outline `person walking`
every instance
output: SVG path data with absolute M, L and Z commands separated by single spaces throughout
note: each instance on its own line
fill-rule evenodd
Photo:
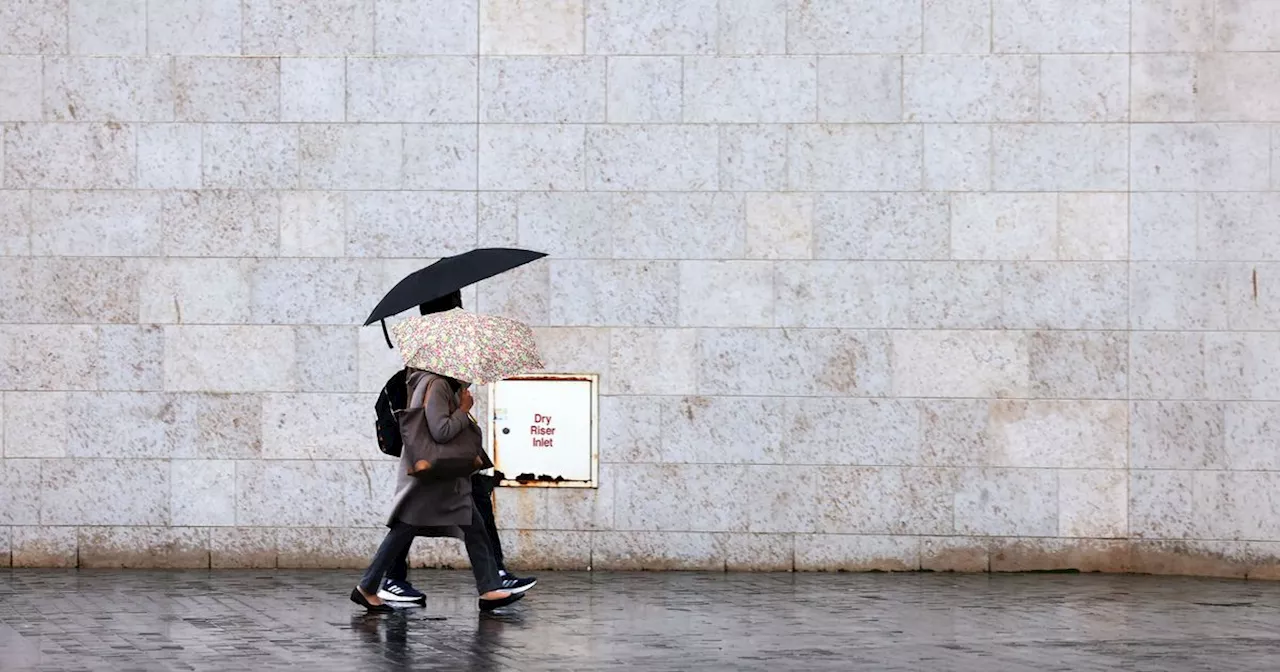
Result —
M 494 476 L 478 472 L 470 477 L 472 500 L 483 524 L 502 589 L 521 594 L 537 585 L 537 577 L 519 577 L 510 573 L 505 566 L 501 543 L 497 530 L 493 506 Z M 401 553 L 394 558 L 377 593 L 381 600 L 394 603 L 422 603 L 426 596 L 408 582 L 409 556 L 412 540 Z M 460 290 L 439 298 L 419 305 L 420 314 L 425 315 L 463 308 Z
M 465 476 L 449 478 L 420 478 L 413 473 L 421 468 L 412 462 L 411 450 L 406 449 L 401 454 L 396 497 L 388 522 L 389 531 L 350 597 L 353 602 L 372 612 L 395 611 L 379 594 L 388 570 L 404 557 L 414 538 L 420 536 L 461 538 L 464 542 L 479 595 L 478 606 L 484 612 L 508 605 L 522 598 L 524 593 L 503 588 L 485 524 L 471 497 L 471 480 Z M 474 401 L 466 383 L 426 371 L 411 369 L 406 381 L 412 393 L 409 409 L 422 408 L 427 432 L 435 443 L 472 447 L 477 454 L 483 453 L 480 429 L 470 414 Z

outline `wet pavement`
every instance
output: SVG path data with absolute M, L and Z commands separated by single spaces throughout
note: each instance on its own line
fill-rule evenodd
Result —
M 0 671 L 320 670 L 776 670 L 1051 671 L 1122 670 L 1138 672 L 1265 670 L 1280 667 L 1280 583 L 1089 575 L 547 573 L 524 601 L 492 616 L 477 613 L 469 573 L 417 571 L 412 578 L 429 596 L 426 608 L 383 616 L 365 615 L 345 599 L 359 572 L 201 572 L 0 570 Z

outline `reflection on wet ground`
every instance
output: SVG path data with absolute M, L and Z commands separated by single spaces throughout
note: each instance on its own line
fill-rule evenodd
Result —
M 1280 667 L 1280 584 L 1170 578 L 1085 575 L 803 574 L 621 574 L 547 573 L 525 601 L 497 614 L 479 615 L 467 572 L 416 572 L 412 580 L 429 595 L 427 607 L 385 616 L 365 615 L 345 599 L 359 572 L 200 572 L 0 570 L 0 671 L 36 670 L 450 670 L 791 670 L 1048 671 L 1123 670 L 1137 672 L 1264 670 Z

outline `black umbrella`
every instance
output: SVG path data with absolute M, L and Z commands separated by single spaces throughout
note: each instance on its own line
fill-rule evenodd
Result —
M 394 286 L 375 307 L 364 324 L 366 327 L 376 321 L 381 321 L 388 345 L 393 347 L 386 329 L 385 319 L 416 306 L 442 297 L 475 283 L 547 256 L 545 253 L 513 248 L 481 248 L 453 256 L 444 258 L 407 276 Z

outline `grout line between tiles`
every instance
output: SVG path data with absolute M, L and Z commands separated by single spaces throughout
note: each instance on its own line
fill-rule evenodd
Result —
M 1270 127 L 1270 122 L 1233 120 L 1211 121 L 1137 121 L 1131 122 L 1107 120 L 1093 121 L 1010 121 L 992 120 L 947 122 L 927 120 L 912 121 L 865 121 L 845 122 L 825 121 L 821 125 L 836 128 L 889 128 L 941 124 L 962 128 L 995 125 L 1023 127 L 1197 127 L 1249 128 Z M 209 121 L 197 119 L 154 120 L 140 119 L 126 120 L 99 118 L 101 119 L 44 121 L 47 126 L 100 126 L 113 123 L 124 126 L 158 123 L 192 123 L 269 125 L 296 124 L 307 126 L 323 126 L 338 123 L 332 120 L 305 121 L 256 119 L 225 121 Z M 811 121 L 797 121 L 793 119 L 776 121 L 668 121 L 648 120 L 629 122 L 606 122 L 610 126 L 627 127 L 670 126 L 743 128 L 764 125 L 796 124 L 813 125 Z M 471 120 L 435 121 L 419 119 L 400 119 L 381 121 L 360 121 L 345 119 L 366 126 L 389 125 L 404 123 L 431 125 L 463 125 L 475 122 Z M 560 121 L 515 121 L 509 122 L 485 122 L 491 125 L 518 126 L 604 125 L 604 122 Z M 33 120 L 5 122 L 14 125 L 32 125 L 43 122 Z M 1180 191 L 1176 189 L 1145 189 L 1142 191 Z M 1254 189 L 1244 191 L 1271 191 L 1271 189 Z M 1215 191 L 1232 191 L 1220 189 Z
M 994 54 L 995 52 L 994 44 L 995 38 L 995 30 L 994 26 L 995 22 L 995 9 L 994 4 L 995 0 L 989 0 L 988 5 L 988 20 L 989 54 Z
M 484 65 L 481 46 L 483 34 L 482 18 L 482 2 L 476 2 L 476 49 L 475 56 L 476 70 L 475 79 L 476 85 L 475 132 L 475 210 L 476 214 L 475 229 L 475 240 L 479 243 L 482 234 L 481 215 L 481 155 L 483 148 L 481 143 L 482 85 L 482 69 Z M 474 298 L 478 305 L 480 300 L 478 295 Z
M 1133 296 L 1132 201 L 1133 174 L 1132 126 L 1125 135 L 1127 167 L 1126 184 L 1127 188 L 1126 199 L 1126 284 L 1125 293 L 1127 337 L 1125 377 L 1125 389 L 1126 403 L 1132 408 L 1133 402 Z M 1133 430 L 1134 419 L 1131 412 L 1125 424 L 1125 512 L 1124 531 L 1127 537 L 1131 533 L 1132 515 L 1132 498 L 1131 485 L 1133 457 Z M 1129 1 L 1130 24 L 1129 29 L 1128 84 L 1128 106 L 1125 116 L 1126 122 L 1132 122 L 1134 105 L 1133 86 L 1133 53 L 1134 41 L 1133 16 L 1133 0 Z
M 710 47 L 710 52 L 715 56 L 723 56 L 722 43 L 722 26 L 723 22 L 722 7 L 722 3 L 726 0 L 715 0 L 715 11 L 716 15 L 715 22 L 715 27 L 713 33 L 713 43 Z M 727 0 L 732 2 L 735 0 Z

